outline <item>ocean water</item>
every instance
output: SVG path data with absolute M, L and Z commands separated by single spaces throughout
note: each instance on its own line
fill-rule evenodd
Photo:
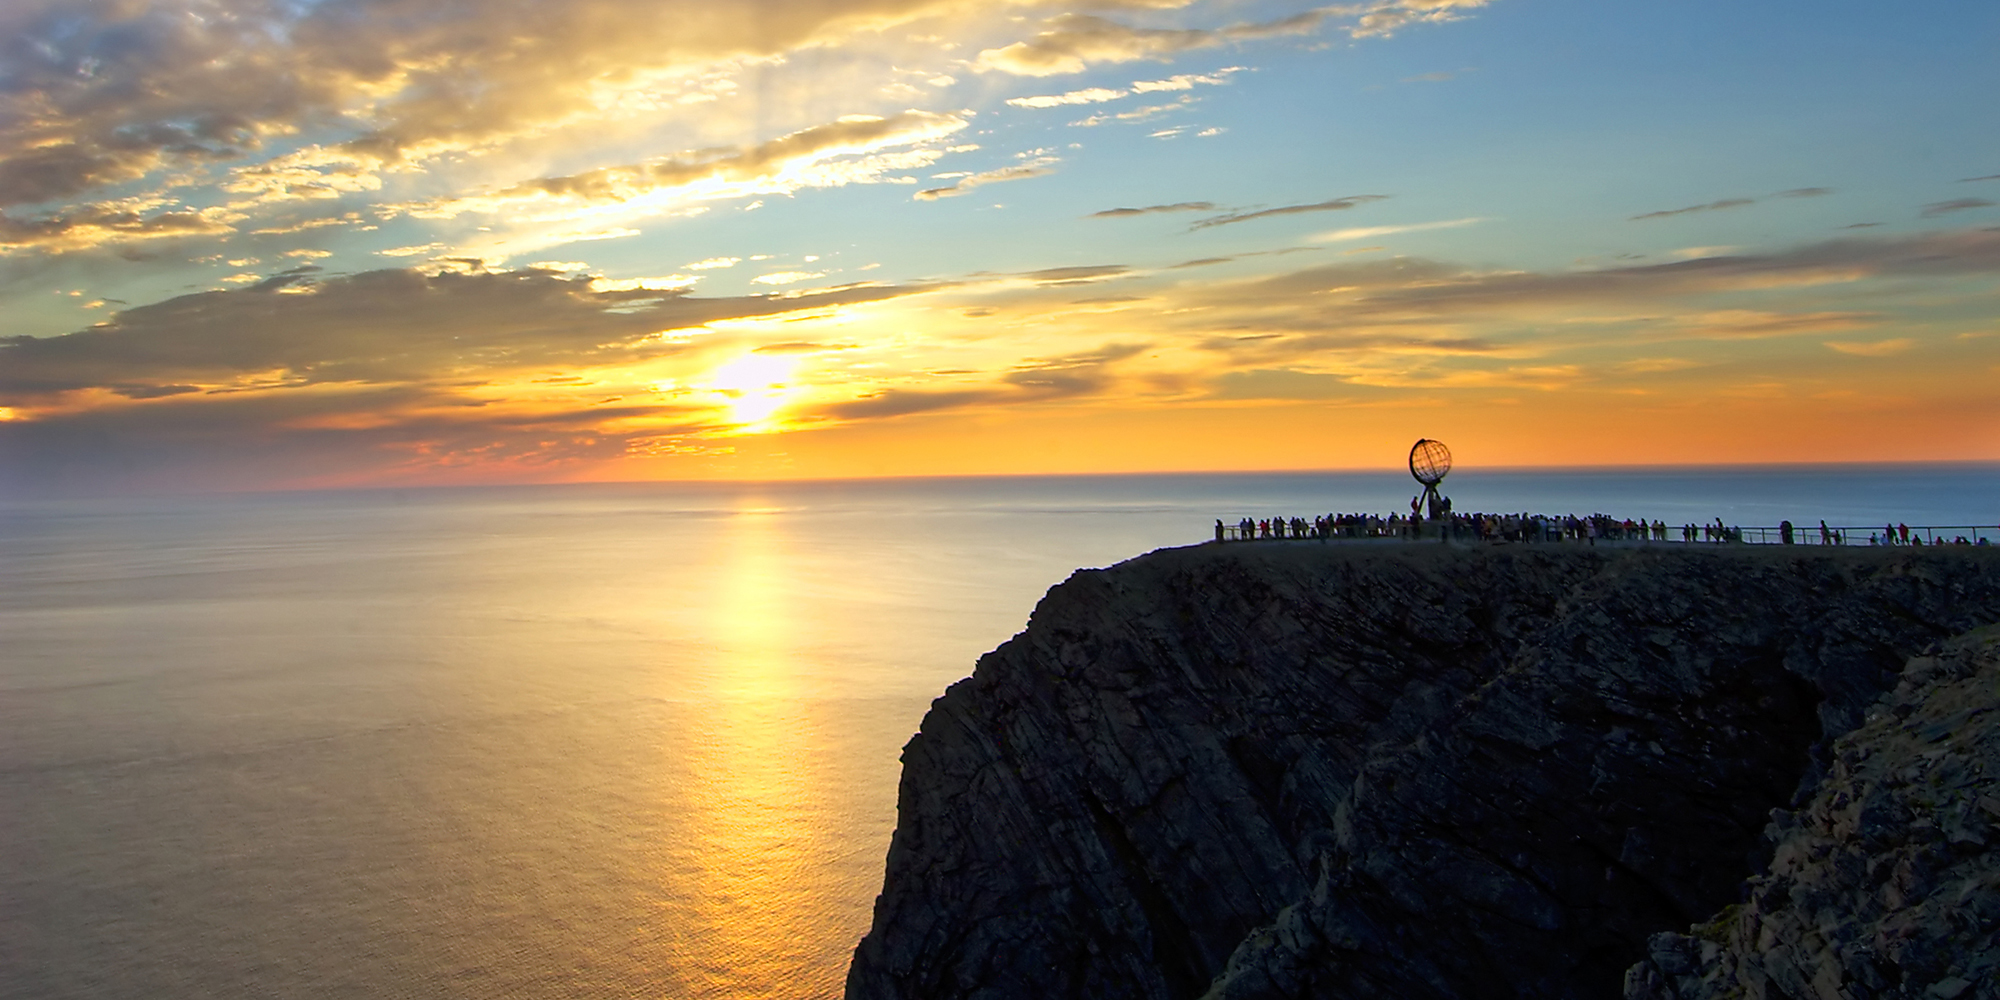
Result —
M 893 822 L 899 751 L 934 696 L 1020 627 L 1042 591 L 1074 570 L 1208 537 L 1214 518 L 1407 509 L 1411 481 L 1389 473 L 987 479 L 757 485 L 605 485 L 16 502 L 0 506 L 0 998 L 837 997 L 851 947 L 865 930 Z M 2000 465 L 1939 467 L 1459 473 L 1446 483 L 1460 510 L 1603 513 L 1668 521 L 2000 524 Z

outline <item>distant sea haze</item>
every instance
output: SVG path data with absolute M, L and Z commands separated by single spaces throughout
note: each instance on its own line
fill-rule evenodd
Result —
M 633 484 L 14 502 L 0 506 L 0 997 L 834 997 L 868 918 L 894 819 L 898 753 L 932 698 L 1023 625 L 1038 596 L 1073 570 L 1211 537 L 1213 520 L 1406 510 L 1417 486 L 1401 472 L 867 481 L 781 484 Z M 2000 524 L 2000 465 L 1455 472 L 1443 485 L 1459 511 L 1603 514 L 1679 523 Z

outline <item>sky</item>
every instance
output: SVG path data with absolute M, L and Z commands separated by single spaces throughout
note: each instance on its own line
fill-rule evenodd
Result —
M 1846 0 L 1377 0 L 1330 6 L 1272 0 L 8 0 L 0 25 L 0 492 L 279 489 L 475 483 L 1395 467 L 1420 435 L 1446 440 L 1463 466 L 2000 460 L 2000 4 L 1944 0 L 1906 9 Z

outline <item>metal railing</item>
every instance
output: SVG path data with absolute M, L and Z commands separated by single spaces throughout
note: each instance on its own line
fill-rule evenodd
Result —
M 1600 518 L 1596 534 L 1589 531 L 1592 518 L 1544 518 L 1513 522 L 1503 530 L 1467 518 L 1389 521 L 1385 519 L 1345 524 L 1326 520 L 1295 518 L 1252 521 L 1247 529 L 1242 523 L 1218 524 L 1213 540 L 1220 542 L 1261 541 L 1346 541 L 1355 540 L 1506 541 L 1552 543 L 1744 544 L 1860 547 L 2000 544 L 2000 525 L 1818 525 L 1793 525 L 1788 529 L 1783 525 L 1737 526 L 1712 523 L 1652 526 Z
M 1792 527 L 1790 541 L 1785 540 L 1783 526 L 1740 527 L 1744 542 L 1755 544 L 1777 544 L 1858 546 L 1959 544 L 1990 545 L 2000 541 L 2000 526 L 1982 525 L 1894 525 L 1865 526 L 1827 526 L 1824 530 L 1817 524 L 1811 526 L 1797 525 Z

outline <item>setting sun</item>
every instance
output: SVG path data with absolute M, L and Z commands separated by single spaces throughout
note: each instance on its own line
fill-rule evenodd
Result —
M 709 390 L 724 395 L 730 422 L 751 430 L 770 419 L 786 402 L 792 394 L 786 385 L 797 366 L 795 359 L 779 356 L 748 354 L 728 362 L 709 373 L 705 381 Z

